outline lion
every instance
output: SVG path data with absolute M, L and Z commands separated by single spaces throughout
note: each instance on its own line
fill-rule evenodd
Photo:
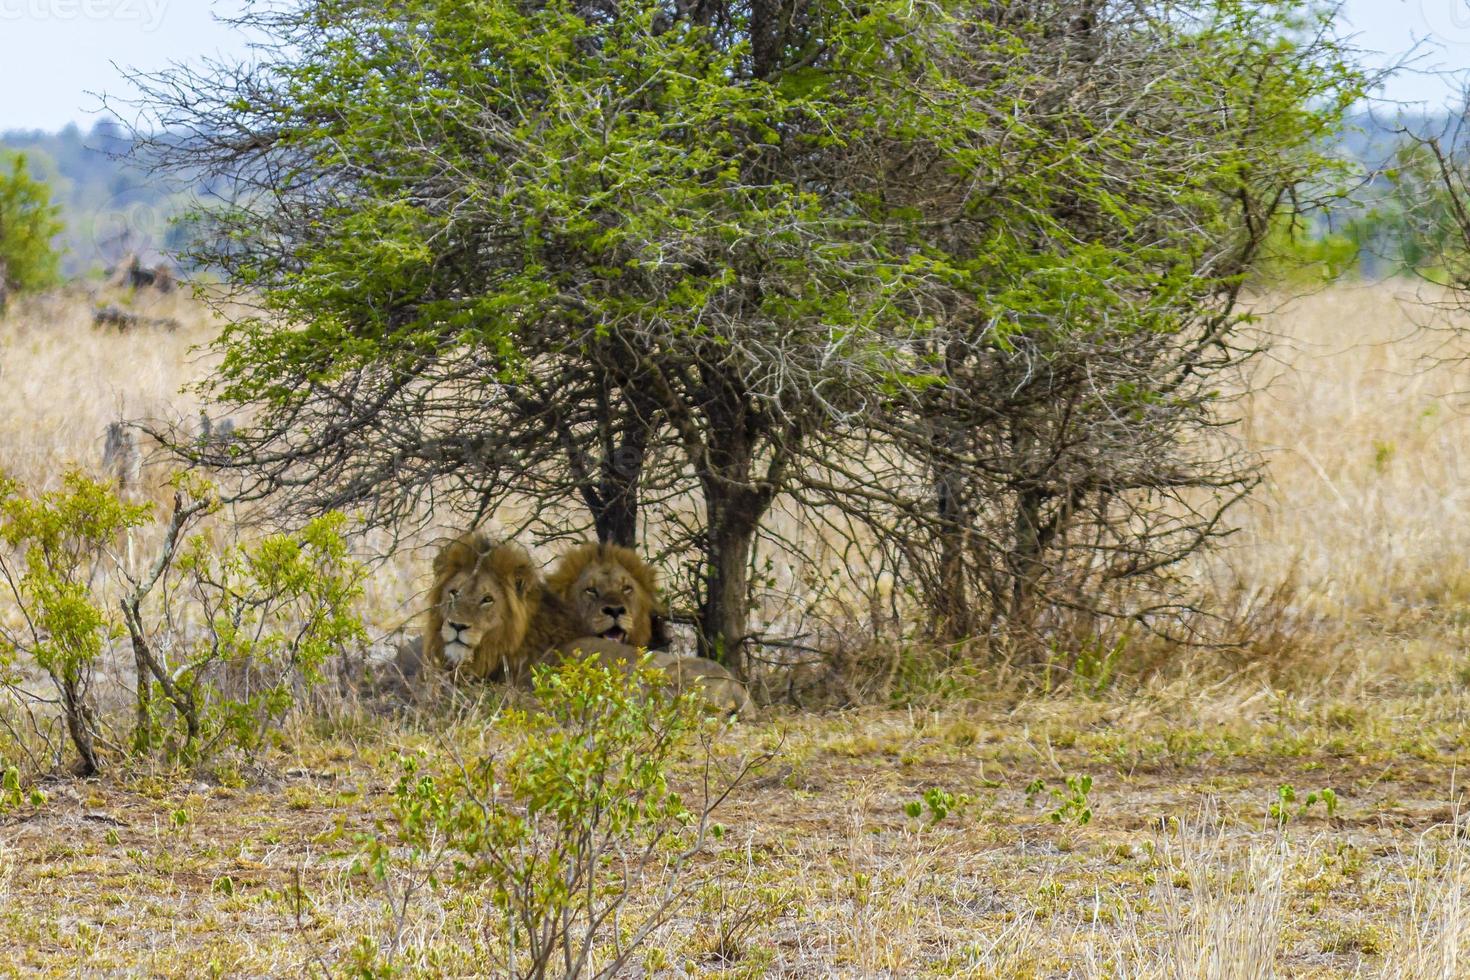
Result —
M 572 608 L 581 619 L 585 635 L 596 636 L 634 647 L 660 649 L 668 647 L 667 612 L 659 600 L 655 576 L 651 568 L 631 549 L 611 544 L 585 543 L 573 548 L 561 556 L 545 580 L 547 588 Z
M 433 583 L 430 589 L 423 644 L 424 661 L 433 666 L 473 678 L 486 679 L 513 670 L 520 655 L 535 611 L 529 598 L 542 586 L 527 551 L 512 542 L 495 542 L 481 532 L 470 531 L 449 542 L 433 559 Z
M 426 663 L 466 678 L 522 680 L 528 667 L 548 651 L 587 633 L 578 613 L 547 588 L 524 548 L 512 542 L 495 541 L 479 531 L 468 532 L 449 542 L 435 557 L 422 647 Z
M 604 667 L 629 671 L 643 665 L 658 670 L 669 678 L 669 685 L 677 694 L 697 688 L 704 700 L 725 714 L 741 717 L 749 716 L 755 708 L 745 686 L 720 664 L 708 659 L 694 656 L 682 657 L 665 652 L 643 650 L 599 636 L 584 636 L 564 642 L 539 658 L 542 663 L 558 663 L 570 658 L 581 659 L 593 658 Z
M 553 664 L 572 656 L 593 656 L 607 667 L 629 670 L 638 664 L 643 651 L 614 637 L 652 637 L 655 619 L 662 611 L 654 600 L 653 577 L 631 551 L 627 554 L 644 572 L 632 593 L 621 592 L 625 584 L 615 575 L 609 580 L 616 596 L 638 596 L 624 601 L 624 608 L 611 614 L 614 624 L 603 629 L 615 636 L 590 635 L 581 611 L 541 580 L 525 549 L 511 542 L 495 542 L 480 532 L 469 532 L 448 543 L 433 560 L 434 577 L 422 645 L 426 662 L 464 677 L 522 682 L 532 664 Z M 743 685 L 719 664 L 700 658 L 679 658 L 666 653 L 652 653 L 648 662 L 669 676 L 673 687 L 680 692 L 696 684 L 713 705 L 735 713 L 747 712 L 752 705 Z M 556 570 L 563 573 L 569 565 L 564 558 Z M 596 554 L 579 569 L 587 572 Z M 613 559 L 623 570 L 622 559 Z

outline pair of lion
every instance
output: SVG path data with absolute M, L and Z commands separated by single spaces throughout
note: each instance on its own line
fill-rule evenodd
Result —
M 543 580 L 526 551 L 514 542 L 494 541 L 481 532 L 469 532 L 448 543 L 435 557 L 423 649 L 428 663 L 468 678 L 522 680 L 532 665 L 555 662 L 569 656 L 593 656 L 606 665 L 630 670 L 646 648 L 667 644 L 665 612 L 658 601 L 654 572 L 630 549 L 607 544 L 582 544 L 564 554 Z M 676 691 L 696 685 L 715 707 L 742 715 L 752 706 L 744 686 L 720 665 L 707 659 L 652 652 L 648 663 L 668 675 Z

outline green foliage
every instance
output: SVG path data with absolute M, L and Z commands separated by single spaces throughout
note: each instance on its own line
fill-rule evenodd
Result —
M 1099 696 L 1111 687 L 1119 664 L 1128 644 L 1128 637 L 1122 634 L 1110 644 L 1100 637 L 1078 649 L 1074 674 L 1077 685 L 1091 696 Z
M 692 807 L 671 785 L 671 766 L 704 723 L 694 697 L 672 697 L 655 671 L 613 672 L 590 661 L 537 670 L 533 683 L 540 712 L 508 712 L 496 727 L 510 740 L 505 751 L 441 772 L 421 758 L 406 758 L 392 797 L 392 817 L 366 845 L 356 865 L 392 890 L 399 875 L 421 873 L 435 886 L 481 887 L 494 917 L 489 923 L 504 976 L 540 977 L 555 963 L 570 977 L 592 968 L 588 956 L 597 947 L 600 976 L 612 975 L 634 948 L 688 896 L 690 887 L 680 882 L 686 860 L 701 848 L 712 829 L 707 820 L 719 796 Z M 651 876 L 656 903 L 634 915 L 622 911 L 632 886 Z
M 1296 802 L 1298 798 L 1296 788 L 1290 784 L 1282 784 L 1277 790 L 1277 800 L 1268 806 L 1268 814 L 1276 822 L 1283 825 L 1306 814 L 1317 803 L 1322 803 L 1329 821 L 1335 817 L 1339 804 L 1339 797 L 1333 789 L 1328 788 L 1308 793 L 1304 801 L 1298 806 Z
M 51 242 L 64 229 L 58 218 L 59 208 L 51 204 L 49 188 L 29 174 L 25 155 L 0 153 L 0 308 L 7 293 L 46 288 L 58 280 L 60 258 Z
M 357 608 L 365 572 L 361 563 L 351 559 L 344 534 L 348 523 L 343 515 L 331 514 L 308 523 L 300 532 L 271 535 L 256 543 L 235 546 L 217 553 L 205 535 L 196 536 L 183 548 L 173 585 L 205 611 L 211 627 L 198 642 L 160 664 L 172 682 L 165 686 L 156 678 L 151 723 L 173 734 L 164 741 L 171 756 L 193 765 L 220 748 L 235 748 L 252 755 L 261 748 L 270 729 L 323 679 L 322 669 L 330 658 L 367 643 L 367 633 Z
M 708 924 L 709 956 L 721 964 L 740 963 L 743 968 L 739 976 L 764 976 L 768 963 L 762 953 L 767 952 L 753 947 L 751 937 L 757 930 L 768 928 L 798 904 L 794 889 L 766 886 L 737 890 L 724 881 L 715 881 L 699 890 L 699 914 Z M 650 962 L 648 969 L 656 969 Z
M 58 693 L 82 770 L 93 772 L 100 766 L 96 746 L 96 717 L 91 692 L 91 673 L 106 644 L 121 633 L 119 618 L 105 609 L 95 590 L 104 562 L 121 535 L 150 521 L 150 507 L 123 503 L 109 487 L 74 471 L 63 476 L 61 489 L 28 497 L 17 482 L 0 476 L 0 541 L 10 553 L 0 553 L 0 578 L 19 607 L 24 625 L 15 630 L 0 621 L 0 671 L 11 666 L 19 655 L 26 654 L 47 673 Z
M 1099 697 L 1111 687 L 1128 646 L 1130 638 L 1126 633 L 1113 638 L 1098 636 L 1081 641 L 1072 655 L 1070 671 L 1065 666 L 1066 655 L 1057 644 L 1053 644 L 1045 663 L 1041 681 L 1043 692 L 1052 693 L 1058 687 L 1054 676 L 1060 672 L 1070 679 L 1073 689 L 1088 697 Z
M 0 769 L 0 815 L 17 808 L 24 804 L 28 804 L 33 808 L 38 808 L 44 805 L 47 798 L 45 793 L 36 786 L 26 791 L 23 787 L 19 770 L 14 765 Z
M 927 813 L 927 823 L 931 826 L 938 824 L 951 814 L 962 810 L 973 802 L 973 797 L 966 794 L 955 795 L 940 787 L 934 787 L 925 791 L 919 800 L 911 801 L 904 806 L 904 813 L 911 818 L 918 819 Z
M 1047 791 L 1055 807 L 1047 815 L 1053 823 L 1081 826 L 1089 823 L 1093 816 L 1089 796 L 1094 781 L 1090 775 L 1066 776 L 1063 786 L 1049 788 L 1045 780 L 1037 779 L 1028 784 L 1025 791 L 1028 806 L 1032 805 L 1036 797 Z
M 1173 136 L 1180 143 L 1206 135 L 1225 105 L 1262 105 L 1232 146 L 1177 168 L 1147 118 L 1117 117 L 1097 148 L 1062 138 L 1015 105 L 1041 82 L 1026 54 L 1045 43 L 1041 24 L 986 25 L 984 41 L 969 49 L 955 38 L 964 7 L 883 2 L 854 11 L 824 6 L 810 15 L 824 22 L 821 65 L 794 67 L 769 79 L 751 77 L 747 47 L 709 29 L 661 30 L 664 6 L 649 0 L 620 5 L 614 18 L 582 18 L 573 7 L 459 0 L 409 0 L 392 8 L 358 2 L 312 3 L 295 15 L 303 32 L 297 57 L 276 65 L 277 107 L 300 123 L 275 131 L 275 139 L 356 176 L 355 191 L 318 216 L 297 249 L 233 249 L 232 267 L 282 316 L 239 323 L 224 336 L 223 394 L 234 400 L 292 404 L 302 393 L 281 383 L 304 368 L 326 381 L 353 369 L 442 351 L 445 342 L 482 349 L 511 374 L 548 316 L 606 325 L 658 323 L 697 337 L 710 311 L 740 285 L 732 267 L 668 261 L 669 254 L 760 257 L 768 287 L 755 299 L 762 319 L 785 324 L 819 323 L 841 335 L 848 352 L 888 371 L 894 384 L 921 387 L 934 381 L 933 365 L 895 360 L 896 348 L 927 329 L 903 303 L 939 284 L 975 298 L 998 337 L 1054 323 L 1070 331 L 1125 315 L 1132 330 L 1169 329 L 1173 299 L 1197 290 L 1189 254 L 1227 231 L 1233 194 L 1258 163 L 1309 147 L 1335 125 L 1334 108 L 1350 103 L 1361 84 L 1346 65 L 1292 60 L 1303 5 L 1289 2 L 1193 2 L 1190 16 L 1158 22 L 1160 48 L 1210 52 L 1151 82 L 1186 107 L 1208 98 L 1213 109 Z M 754 174 L 740 162 L 747 152 L 839 160 L 861 184 L 863 134 L 938 154 L 938 168 L 1005 176 L 1011 215 L 975 215 L 994 231 L 953 251 L 918 230 L 926 206 Z M 1083 200 L 1119 232 L 1106 241 L 1077 241 L 1058 208 L 1058 197 Z M 464 290 L 463 248 L 491 228 L 508 235 L 474 289 Z M 1189 201 L 1195 235 L 1157 227 L 1165 202 Z M 448 170 L 460 174 L 431 204 L 406 191 Z M 1125 194 L 1105 169 L 1131 157 L 1138 160 Z M 236 235 L 272 234 L 253 213 L 239 213 Z M 1155 300 L 1139 307 L 1133 289 L 1145 287 Z
M 0 478 L 0 580 L 19 607 L 19 627 L 0 621 L 0 683 L 12 683 L 11 672 L 22 655 L 46 672 L 57 689 L 70 735 L 86 772 L 101 767 L 96 745 L 99 722 L 93 696 L 93 670 L 108 646 L 126 635 L 131 643 L 138 672 L 135 750 L 145 754 L 161 742 L 169 760 L 195 764 L 224 747 L 254 753 L 264 743 L 265 733 L 319 681 L 328 658 L 366 643 L 366 631 L 356 611 L 364 569 L 348 555 L 345 518 L 335 513 L 310 522 L 299 533 L 268 536 L 257 543 L 218 548 L 204 532 L 182 541 L 191 518 L 210 510 L 209 489 L 196 480 L 180 478 L 176 509 L 150 577 L 135 579 L 120 539 L 154 522 L 152 505 L 124 503 L 111 486 L 68 472 L 58 490 L 31 495 L 15 481 Z M 143 611 L 152 590 L 158 593 L 157 610 Z M 190 628 L 202 612 L 209 629 Z
M 61 207 L 60 220 L 66 227 L 57 240 L 63 276 L 83 275 L 116 263 L 124 252 L 174 251 L 185 247 L 188 229 L 171 221 L 198 201 L 200 189 L 193 180 L 161 181 L 149 177 L 147 160 L 134 151 L 134 141 L 112 120 L 103 118 L 86 132 L 71 123 L 56 133 L 10 131 L 0 134 L 0 157 L 8 151 L 25 154 L 30 172 L 50 186 L 52 200 Z
M 1300 286 L 1333 282 L 1355 271 L 1358 267 L 1366 240 L 1367 229 L 1360 224 L 1353 224 L 1346 232 L 1316 232 L 1294 215 L 1282 214 L 1273 219 L 1270 233 L 1263 246 L 1263 255 L 1259 275 L 1267 284 Z
M 1455 164 L 1458 148 L 1442 146 L 1447 166 L 1442 167 L 1435 151 L 1437 145 L 1405 133 L 1401 135 L 1391 166 L 1382 173 L 1382 191 L 1366 211 L 1356 217 L 1346 232 L 1364 243 L 1364 247 L 1387 263 L 1387 272 L 1415 274 L 1440 284 L 1465 280 L 1470 267 L 1459 204 L 1465 193 L 1464 175 Z

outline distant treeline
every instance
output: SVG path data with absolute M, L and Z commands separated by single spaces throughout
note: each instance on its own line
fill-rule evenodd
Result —
M 132 156 L 133 141 L 117 124 L 104 120 L 85 132 L 72 123 L 59 132 L 13 131 L 0 134 L 0 150 L 25 153 L 31 173 L 51 186 L 53 201 L 61 206 L 65 229 L 55 243 L 62 252 L 62 269 L 67 276 L 85 276 L 112 267 L 131 252 L 151 261 L 178 251 L 188 236 L 174 221 L 198 200 L 198 188 L 178 186 L 149 175 L 144 165 Z
M 1437 140 L 1449 151 L 1464 147 L 1464 113 L 1409 113 L 1391 108 L 1353 116 L 1341 137 L 1340 152 L 1362 169 L 1362 183 L 1340 204 L 1323 213 L 1303 235 L 1298 235 L 1293 253 L 1331 274 L 1355 274 L 1371 280 L 1405 274 L 1440 278 L 1445 252 L 1450 203 L 1443 193 L 1426 141 Z

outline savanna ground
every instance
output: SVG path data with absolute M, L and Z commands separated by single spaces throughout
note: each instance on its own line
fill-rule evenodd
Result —
M 1464 644 L 1470 623 L 1470 494 L 1461 470 L 1470 459 L 1470 417 L 1460 396 L 1470 380 L 1446 335 L 1414 332 L 1430 316 L 1407 285 L 1342 285 L 1271 311 L 1261 325 L 1277 342 L 1256 373 L 1260 391 L 1243 408 L 1243 438 L 1269 456 L 1269 480 L 1224 551 L 1194 571 L 1215 591 L 1234 596 L 1256 624 L 1249 650 L 1176 652 L 1164 663 L 1144 644 L 1075 679 L 1057 672 L 1048 691 L 1006 669 L 907 673 L 902 707 L 810 712 L 774 707 L 731 730 L 720 752 L 729 759 L 780 745 L 778 756 L 733 793 L 716 815 L 727 831 L 695 865 L 711 884 L 651 941 L 638 969 L 664 976 L 1470 976 L 1470 847 L 1461 834 L 1461 764 L 1470 761 L 1470 666 Z M 363 939 L 382 950 L 400 930 L 398 963 L 421 975 L 483 973 L 480 895 L 423 892 L 399 930 L 371 878 L 350 873 L 361 840 L 384 815 L 400 752 L 473 754 L 496 746 L 496 694 L 477 703 L 391 716 L 346 705 L 284 727 L 260 770 L 207 777 L 134 768 L 94 780 L 45 780 L 46 804 L 0 816 L 0 973 L 281 976 L 348 971 Z M 96 333 L 84 303 L 59 298 L 26 303 L 0 325 L 0 467 L 42 489 L 69 457 L 96 466 L 104 423 L 117 416 L 190 417 L 195 407 L 178 386 L 208 367 L 189 347 L 208 336 L 208 321 L 184 299 L 151 301 L 184 323 L 178 333 Z M 382 568 L 370 597 L 386 631 L 410 612 L 423 555 L 411 552 Z M 944 817 L 905 812 L 925 795 L 953 801 Z

